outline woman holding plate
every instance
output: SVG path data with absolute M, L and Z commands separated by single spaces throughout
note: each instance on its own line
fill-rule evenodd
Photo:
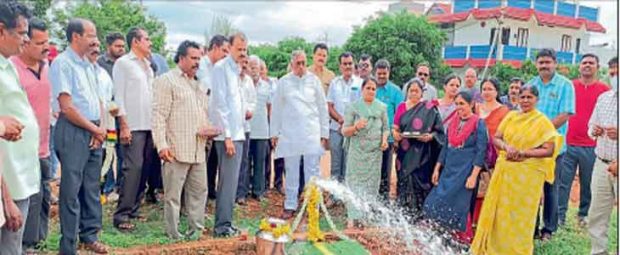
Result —
M 407 100 L 398 106 L 395 115 L 393 126 L 393 133 L 397 146 L 396 168 L 398 177 L 398 200 L 402 207 L 408 209 L 414 219 L 418 217 L 425 199 L 432 187 L 431 178 L 433 167 L 437 160 L 437 156 L 441 146 L 437 141 L 443 141 L 444 132 L 441 117 L 435 104 L 430 101 L 423 101 L 423 81 L 415 78 L 407 83 Z

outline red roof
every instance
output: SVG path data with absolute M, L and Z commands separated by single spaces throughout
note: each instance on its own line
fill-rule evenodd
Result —
M 581 18 L 573 18 L 565 16 L 556 15 L 540 12 L 533 9 L 528 9 L 512 7 L 497 7 L 499 8 L 481 9 L 472 9 L 468 11 L 459 13 L 434 15 L 428 17 L 428 21 L 435 23 L 453 23 L 467 20 L 471 14 L 476 20 L 483 20 L 497 18 L 502 15 L 502 8 L 504 17 L 519 20 L 526 21 L 530 19 L 534 16 L 539 24 L 543 25 L 563 27 L 578 29 L 585 25 L 586 31 L 605 33 L 606 31 L 604 27 L 599 23 Z

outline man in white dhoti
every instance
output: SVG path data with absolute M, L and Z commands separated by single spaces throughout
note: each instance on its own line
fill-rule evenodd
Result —
M 273 99 L 273 109 L 270 127 L 270 134 L 272 138 L 272 143 L 275 148 L 275 158 L 284 158 L 286 171 L 284 212 L 283 218 L 288 219 L 292 217 L 298 205 L 299 167 L 301 157 L 304 157 L 304 174 L 306 182 L 313 176 L 319 176 L 319 161 L 328 143 L 329 131 L 329 119 L 325 95 L 319 78 L 306 70 L 306 54 L 302 51 L 293 51 L 291 59 L 292 72 L 286 75 L 279 80 Z

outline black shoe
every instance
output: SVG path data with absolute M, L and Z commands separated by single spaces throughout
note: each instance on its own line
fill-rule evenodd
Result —
M 217 196 L 216 192 L 209 192 L 208 197 L 208 199 L 213 200 L 214 200 L 218 197 Z
M 224 231 L 218 233 L 214 233 L 214 237 L 217 238 L 230 238 L 238 236 L 240 233 L 240 231 L 234 227 L 231 226 Z

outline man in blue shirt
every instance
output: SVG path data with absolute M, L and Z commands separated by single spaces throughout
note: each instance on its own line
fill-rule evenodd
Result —
M 71 19 L 66 29 L 67 39 L 70 45 L 66 50 L 56 58 L 51 66 L 49 75 L 52 86 L 53 107 L 55 112 L 60 112 L 56 127 L 55 137 L 56 151 L 62 167 L 62 175 L 60 186 L 59 208 L 61 229 L 60 254 L 77 254 L 77 238 L 79 233 L 79 241 L 84 244 L 87 249 L 96 253 L 107 253 L 107 248 L 98 241 L 97 233 L 102 229 L 102 209 L 99 197 L 100 192 L 99 181 L 102 164 L 102 153 L 101 146 L 106 136 L 106 130 L 101 124 L 102 105 L 99 97 L 95 72 L 92 64 L 85 58 L 85 54 L 93 50 L 98 46 L 97 34 L 95 26 L 91 21 L 83 19 Z
M 399 104 L 403 102 L 404 98 L 402 93 L 398 86 L 394 85 L 389 79 L 390 73 L 390 63 L 385 59 L 380 59 L 375 64 L 375 75 L 377 82 L 376 98 L 382 102 L 387 106 L 388 122 L 391 128 L 396 109 Z M 392 165 L 393 147 L 394 140 L 390 131 L 390 135 L 388 139 L 389 146 L 383 153 L 381 173 L 380 194 L 386 199 L 389 197 L 389 178 L 391 174 Z
M 551 120 L 559 133 L 563 136 L 564 140 L 562 147 L 554 149 L 561 151 L 556 159 L 555 174 L 555 179 L 558 180 L 561 171 L 562 163 L 566 149 L 565 141 L 567 130 L 567 122 L 570 116 L 575 113 L 575 96 L 574 89 L 570 80 L 556 72 L 556 52 L 552 49 L 541 49 L 536 56 L 536 64 L 539 74 L 527 83 L 528 85 L 537 87 L 539 94 L 537 108 Z M 543 215 L 544 227 L 541 232 L 543 240 L 548 240 L 557 229 L 558 225 L 558 186 L 557 181 L 552 184 L 544 183 L 544 194 Z

